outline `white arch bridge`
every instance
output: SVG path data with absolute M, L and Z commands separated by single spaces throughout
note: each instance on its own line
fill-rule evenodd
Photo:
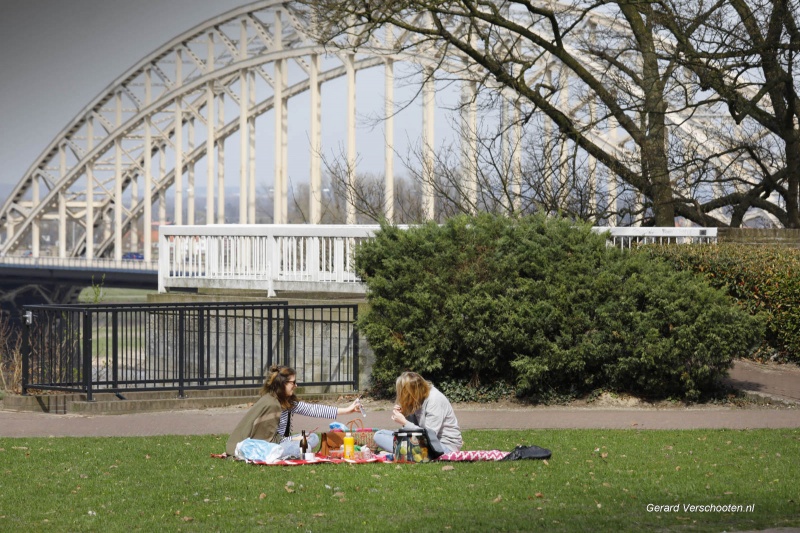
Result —
M 434 183 L 437 117 L 451 111 L 463 170 L 459 193 L 474 202 L 479 185 L 472 170 L 479 156 L 478 133 L 481 121 L 476 90 L 479 78 L 460 57 L 441 58 L 436 50 L 410 56 L 400 52 L 417 37 L 411 34 L 386 31 L 386 42 L 352 50 L 328 50 L 315 43 L 291 1 L 262 0 L 225 13 L 174 38 L 130 68 L 84 108 L 45 149 L 14 188 L 0 211 L 0 261 L 33 266 L 47 264 L 101 266 L 110 261 L 122 268 L 156 270 L 157 261 L 175 260 L 157 254 L 157 228 L 237 223 L 247 227 L 264 220 L 280 225 L 288 223 L 290 191 L 290 163 L 303 160 L 307 174 L 295 180 L 308 182 L 307 223 L 321 223 L 325 196 L 323 128 L 337 130 L 347 183 L 354 185 L 361 155 L 357 143 L 358 102 L 357 95 L 383 92 L 379 137 L 383 137 L 383 214 L 389 221 L 395 219 L 395 116 L 401 106 L 395 101 L 396 65 L 410 63 L 419 68 L 422 103 L 415 130 L 405 136 L 419 137 L 422 218 L 437 218 Z M 519 194 L 522 169 L 522 125 L 509 119 L 519 114 L 521 104 L 510 97 L 499 114 L 500 158 Z M 620 187 L 609 174 L 592 168 L 592 204 L 617 202 Z M 586 133 L 622 152 L 631 146 L 612 126 Z M 454 97 L 447 101 L 442 85 L 431 77 L 435 66 L 438 72 L 456 72 L 461 79 Z M 382 71 L 383 82 L 378 88 L 357 86 L 357 72 Z M 356 198 L 347 188 L 344 223 L 356 224 Z M 323 120 L 328 107 L 343 111 L 344 124 L 326 124 Z M 707 130 L 709 125 L 688 119 L 676 121 L 682 128 Z M 554 74 L 544 58 L 539 70 L 543 79 Z M 232 190 L 238 199 L 238 210 L 225 203 Z M 587 31 L 604 21 L 596 17 L 587 18 Z M 263 189 L 272 191 L 271 205 L 263 203 Z M 575 100 L 576 113 L 591 104 Z M 142 253 L 140 259 L 125 260 L 128 252 Z M 337 99 L 323 99 L 329 85 Z M 563 98 L 570 99 L 566 83 Z

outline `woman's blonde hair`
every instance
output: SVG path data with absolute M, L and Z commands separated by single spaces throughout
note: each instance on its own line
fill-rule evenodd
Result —
M 425 380 L 422 376 L 414 372 L 404 372 L 396 379 L 396 384 L 397 396 L 396 403 L 400 405 L 402 413 L 407 416 L 419 410 L 430 392 L 431 388 L 431 384 Z
M 260 391 L 262 396 L 268 393 L 274 396 L 279 402 L 283 409 L 290 409 L 298 400 L 294 392 L 289 396 L 286 393 L 286 382 L 294 376 L 296 380 L 296 373 L 294 369 L 290 367 L 281 365 L 272 365 L 269 370 L 264 383 Z

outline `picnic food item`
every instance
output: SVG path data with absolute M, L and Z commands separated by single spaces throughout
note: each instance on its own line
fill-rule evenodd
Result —
M 331 459 L 342 459 L 344 455 L 344 449 L 342 448 L 338 448 L 336 449 L 331 449 L 329 450 L 329 454 Z
M 354 459 L 355 445 L 355 441 L 351 433 L 347 432 L 344 438 L 344 459 Z

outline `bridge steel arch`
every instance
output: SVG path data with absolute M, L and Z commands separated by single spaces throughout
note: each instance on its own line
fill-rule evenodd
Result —
M 339 78 L 346 79 L 346 165 L 349 180 L 355 180 L 357 153 L 355 137 L 356 104 L 355 77 L 358 71 L 383 66 L 385 83 L 385 159 L 386 217 L 393 220 L 394 63 L 412 60 L 427 76 L 422 85 L 422 145 L 423 205 L 428 218 L 434 218 L 433 181 L 434 68 L 457 74 L 462 81 L 460 134 L 465 195 L 474 206 L 478 186 L 470 172 L 477 156 L 477 84 L 488 82 L 462 56 L 442 57 L 440 50 L 426 49 L 413 41 L 416 36 L 387 29 L 383 41 L 353 50 L 323 48 L 311 40 L 304 21 L 288 2 L 264 0 L 227 12 L 178 36 L 137 63 L 86 106 L 56 137 L 26 172 L 0 210 L 0 254 L 14 254 L 30 245 L 33 257 L 40 255 L 42 225 L 49 220 L 57 225 L 57 257 L 109 257 L 120 261 L 125 248 L 137 249 L 141 225 L 144 258 L 149 261 L 153 250 L 152 229 L 156 223 L 196 224 L 203 214 L 207 224 L 225 223 L 225 189 L 232 177 L 223 175 L 227 141 L 238 138 L 239 182 L 239 224 L 256 222 L 255 118 L 273 112 L 274 223 L 285 223 L 288 209 L 288 99 L 309 92 L 309 142 L 310 222 L 319 223 L 321 214 L 321 91 L 324 84 Z M 514 187 L 520 187 L 522 131 L 518 117 L 526 111 L 513 94 L 506 94 L 502 121 L 513 126 L 503 127 L 503 159 Z M 630 141 L 610 122 L 603 131 L 587 128 L 587 135 L 621 153 L 630 153 Z M 566 83 L 562 98 L 574 100 L 574 115 L 591 115 L 592 103 L 570 94 Z M 677 116 L 675 126 L 695 133 L 715 126 Z M 540 79 L 558 75 L 558 69 L 543 56 L 537 62 Z M 196 213 L 196 188 L 206 184 L 205 213 Z M 354 199 L 348 198 L 347 223 L 355 223 Z M 619 195 L 612 181 L 604 189 L 613 202 Z M 615 24 L 593 15 L 585 24 Z M 168 219 L 167 192 L 174 198 L 172 216 Z M 236 110 L 236 117 L 225 117 L 224 111 Z
M 224 157 L 225 140 L 239 133 L 240 201 L 240 223 L 255 222 L 254 118 L 271 110 L 275 111 L 275 189 L 274 222 L 284 222 L 287 211 L 287 99 L 308 90 L 315 110 L 310 127 L 315 146 L 310 149 L 311 222 L 320 220 L 320 92 L 322 84 L 340 77 L 348 78 L 348 154 L 351 164 L 355 159 L 355 72 L 384 64 L 380 57 L 330 54 L 307 38 L 298 19 L 280 1 L 266 0 L 233 10 L 182 34 L 139 62 L 111 85 L 62 130 L 15 187 L 0 211 L 3 241 L 0 251 L 5 255 L 20 249 L 28 239 L 34 256 L 39 256 L 41 223 L 47 220 L 58 221 L 58 257 L 83 256 L 88 260 L 106 254 L 121 259 L 125 231 L 134 242 L 138 239 L 137 220 L 143 219 L 144 260 L 150 260 L 154 205 L 159 205 L 158 223 L 166 223 L 166 190 L 174 188 L 174 223 L 183 224 L 183 202 L 186 195 L 188 224 L 195 223 L 195 165 L 206 159 L 206 223 L 224 222 L 224 190 L 226 178 L 218 161 Z M 238 106 L 238 117 L 226 123 L 223 113 L 226 96 Z M 269 87 L 272 93 L 259 102 L 255 99 L 256 76 Z M 306 77 L 290 81 L 288 63 L 297 64 Z M 322 55 L 338 64 L 320 66 Z M 72 225 L 72 240 L 68 249 L 67 226 Z

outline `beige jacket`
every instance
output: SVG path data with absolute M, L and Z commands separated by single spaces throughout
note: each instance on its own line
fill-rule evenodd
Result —
M 282 409 L 277 399 L 270 394 L 265 394 L 251 407 L 230 435 L 226 447 L 226 453 L 231 456 L 235 453 L 236 444 L 247 438 L 251 438 L 279 443 L 282 437 L 277 434 Z

